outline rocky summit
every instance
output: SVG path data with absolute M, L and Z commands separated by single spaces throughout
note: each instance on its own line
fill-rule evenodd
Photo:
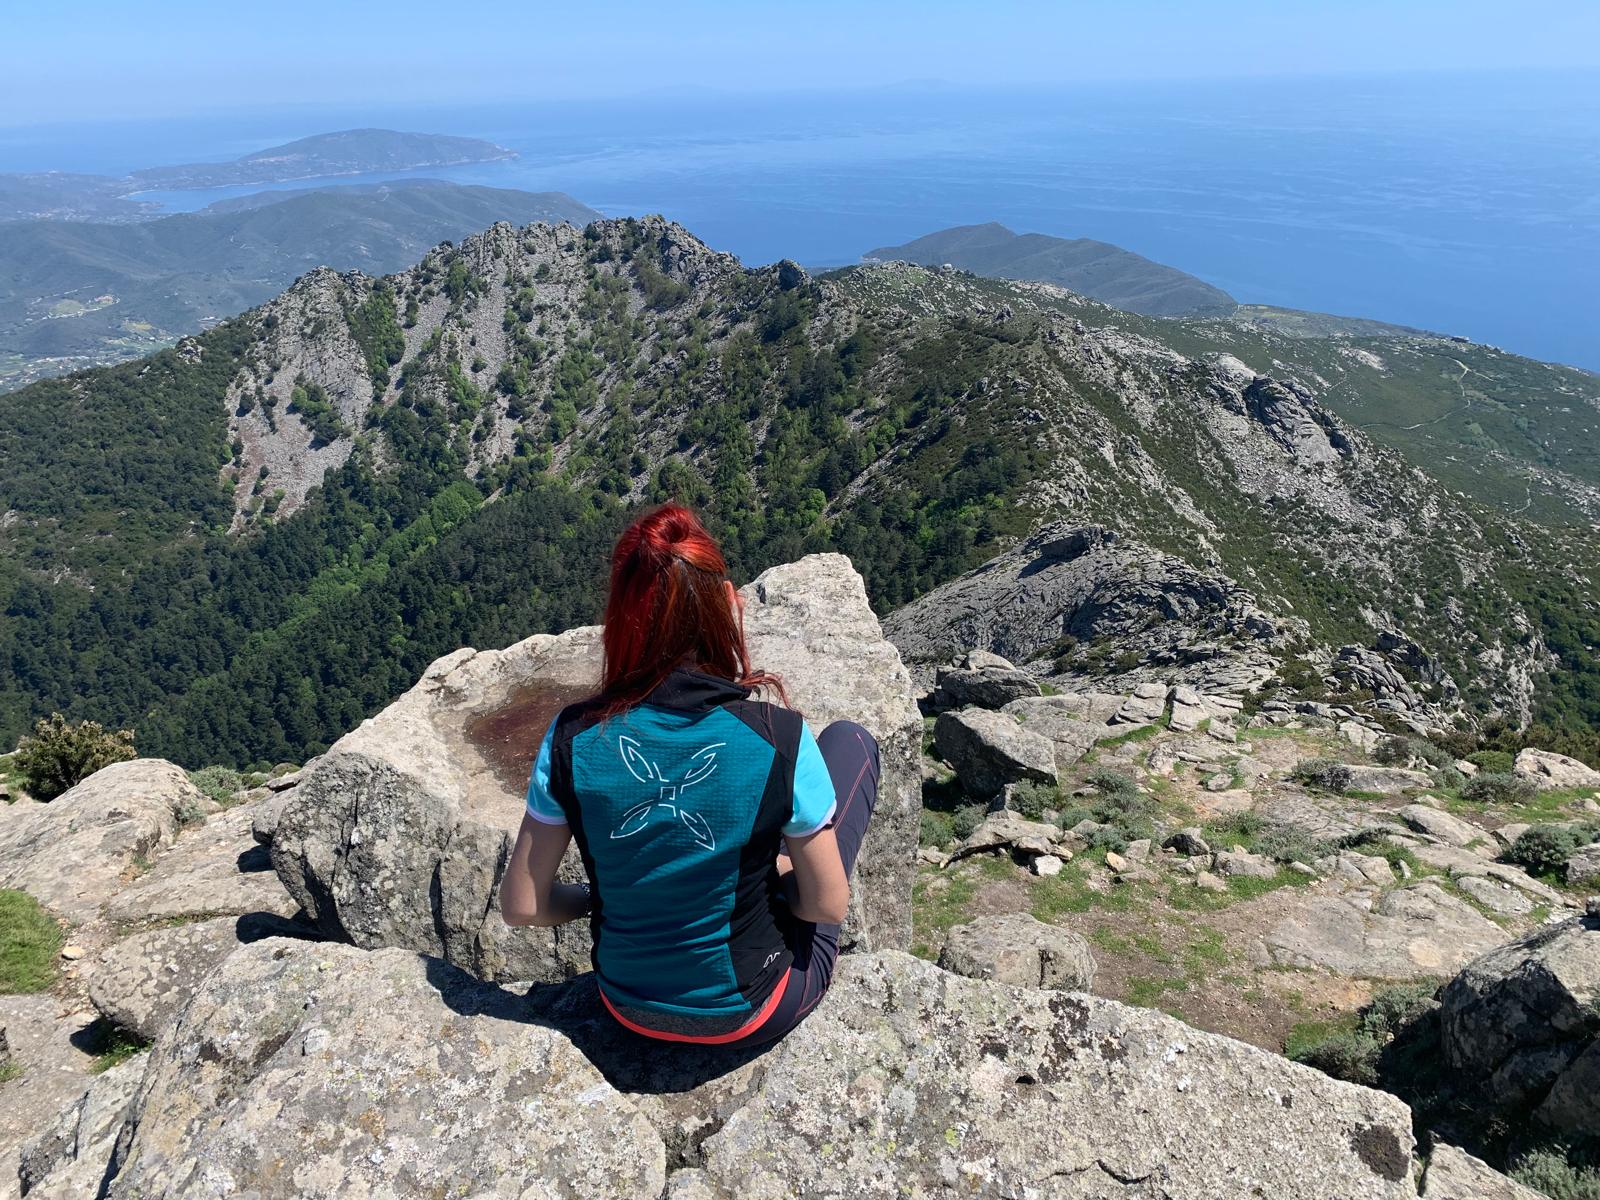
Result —
M 0 813 L 0 879 L 72 927 L 53 995 L 0 997 L 10 1073 L 0 1079 L 0 1196 L 137 1198 L 513 1196 L 667 1198 L 977 1196 L 1484 1200 L 1535 1195 L 1456 1143 L 1498 1154 L 1460 1113 L 1411 1106 L 1384 1069 L 1353 1082 L 1284 1057 L 1247 1021 L 1219 1007 L 1179 1018 L 1152 1008 L 1128 966 L 1170 932 L 1188 940 L 1180 969 L 1219 978 L 1259 970 L 1257 989 L 1298 987 L 1319 1006 L 1372 978 L 1454 980 L 1411 1001 L 1389 1035 L 1398 1054 L 1417 1044 L 1450 1074 L 1440 1095 L 1496 1094 L 1510 1118 L 1568 1135 L 1600 1132 L 1591 1108 L 1593 930 L 1572 897 L 1485 853 L 1492 815 L 1456 815 L 1413 794 L 1438 782 L 1426 767 L 1368 763 L 1335 714 L 1256 712 L 1186 685 L 1141 683 L 1129 694 L 1016 692 L 1017 666 L 972 647 L 938 684 L 915 684 L 867 605 L 861 579 L 839 555 L 816 555 L 765 572 L 744 590 L 752 651 L 814 724 L 848 716 L 872 728 L 885 748 L 884 796 L 859 866 L 848 941 L 832 991 L 801 1028 L 762 1053 L 650 1044 L 621 1029 L 599 1006 L 582 934 L 503 928 L 493 903 L 533 744 L 556 710 L 594 684 L 597 638 L 588 627 L 440 660 L 400 699 L 305 767 L 215 801 L 169 764 L 145 759 L 105 768 L 50 805 L 23 800 Z M 946 749 L 992 793 L 975 826 L 953 844 L 940 834 Z M 1359 784 L 1390 778 L 1399 791 L 1352 790 L 1327 759 L 1295 786 L 1278 781 L 1283 745 L 1338 738 Z M 1007 721 L 1045 748 L 1036 765 L 983 750 Z M 1527 909 L 1490 910 L 1468 883 L 1530 898 Z M 1139 787 L 1157 795 L 1145 832 L 1128 826 Z M 926 743 L 916 703 L 945 706 Z M 70 864 L 37 853 L 52 843 L 78 847 Z M 1101 795 L 1084 815 L 1053 806 Z
M 277 821 L 271 841 L 273 863 L 286 885 L 324 932 L 366 947 L 401 946 L 437 955 L 489 979 L 558 980 L 588 967 L 587 927 L 508 929 L 498 915 L 497 887 L 523 807 L 530 751 L 562 706 L 593 692 L 599 677 L 599 630 L 589 626 L 554 636 L 536 636 L 502 651 L 460 651 L 433 664 L 413 690 L 334 745 L 310 767 Z M 861 579 L 841 555 L 820 555 L 766 572 L 745 588 L 745 624 L 753 659 L 783 676 L 790 698 L 817 730 L 839 718 L 856 719 L 877 737 L 884 762 L 880 798 L 856 876 L 846 937 L 866 947 L 904 947 L 911 938 L 910 890 L 920 801 L 916 763 L 921 731 L 905 671 L 868 606 Z M 574 848 L 564 868 L 580 879 L 582 868 Z

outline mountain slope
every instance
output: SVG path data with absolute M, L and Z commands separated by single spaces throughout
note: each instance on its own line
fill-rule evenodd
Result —
M 1600 717 L 1594 530 L 1537 528 L 1454 493 L 1338 418 L 1317 400 L 1329 385 L 1321 344 L 1218 324 L 1141 319 L 1053 288 L 899 264 L 851 269 L 813 280 L 788 262 L 748 271 L 671 224 L 655 219 L 490 229 L 385 280 L 318 269 L 271 303 L 152 359 L 0 395 L 0 421 L 22 433 L 0 449 L 0 505 L 9 533 L 1 554 L 0 737 L 52 706 L 139 727 L 142 748 L 188 760 L 302 758 L 410 684 L 432 658 L 462 644 L 492 646 L 596 616 L 608 545 L 633 503 L 676 495 L 706 510 L 741 576 L 817 548 L 849 553 L 885 613 L 972 568 L 1053 518 L 1104 525 L 1248 589 L 1265 610 L 1305 622 L 1284 656 L 1314 677 L 1334 646 L 1416 641 L 1423 700 L 1471 721 L 1538 719 L 1579 732 Z M 1089 643 L 1073 650 L 1089 667 L 1117 649 Z M 1246 364 L 1270 348 L 1271 373 Z
M 0 223 L 0 386 L 139 353 L 264 301 L 305 271 L 323 264 L 381 274 L 407 265 L 440 241 L 457 239 L 496 222 L 566 221 L 581 225 L 601 215 L 562 193 L 534 193 L 425 180 L 283 193 L 268 192 L 219 203 L 201 211 L 132 225 L 41 221 Z
M 1236 303 L 1227 293 L 1195 277 L 1107 243 L 1084 239 L 1063 239 L 1041 234 L 1019 235 L 996 223 L 949 228 L 898 246 L 875 249 L 863 256 L 866 261 L 903 261 L 930 266 L 947 264 L 985 276 L 1052 283 L 1125 310 L 1152 316 L 1229 314 Z

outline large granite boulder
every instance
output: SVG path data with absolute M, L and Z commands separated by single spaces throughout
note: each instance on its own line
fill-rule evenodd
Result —
M 23 889 L 56 914 L 77 923 L 94 919 L 102 905 L 122 887 L 128 868 L 153 857 L 173 841 L 183 821 L 201 816 L 207 801 L 179 767 L 160 759 L 136 759 L 105 766 L 49 804 L 34 804 L 25 810 L 8 812 L 0 825 L 0 888 Z
M 1343 975 L 1390 980 L 1408 980 L 1442 976 L 1456 970 L 1503 939 L 1504 931 L 1472 906 L 1426 879 L 1389 891 L 1374 902 L 1369 892 L 1304 895 L 1265 937 L 1267 950 L 1276 965 L 1296 968 L 1324 968 Z
M 599 629 L 589 626 L 558 635 L 540 635 L 499 651 L 460 650 L 432 664 L 416 687 L 338 742 L 307 770 L 272 830 L 271 858 L 284 885 L 326 934 L 366 947 L 399 946 L 441 956 L 487 979 L 555 980 L 588 968 L 589 939 L 583 922 L 553 930 L 506 928 L 498 911 L 497 886 L 522 812 L 531 759 L 548 724 L 564 705 L 593 692 L 600 669 Z M 907 674 L 869 607 L 861 579 L 842 555 L 817 555 L 769 570 L 745 588 L 745 623 L 754 662 L 783 676 L 792 701 L 816 730 L 841 717 L 859 721 L 879 739 L 884 770 L 878 807 L 856 869 L 846 938 L 865 948 L 907 945 L 920 799 L 917 766 L 921 727 Z M 575 850 L 563 868 L 569 878 L 583 877 Z
M 136 1094 L 148 1060 L 148 1054 L 138 1054 L 115 1065 L 94 1078 L 82 1095 L 59 1113 L 52 1124 L 22 1149 L 17 1179 L 29 1200 L 82 1200 L 100 1195 L 102 1184 L 129 1107 Z
M 1054 784 L 1058 778 L 1055 747 L 1050 740 L 1024 727 L 1014 715 L 974 708 L 942 713 L 934 724 L 934 749 L 954 769 L 963 788 L 972 796 L 986 800 L 1000 794 L 1007 784 L 1030 781 Z
M 803 1026 L 766 1053 L 640 1044 L 599 1010 L 591 978 L 538 987 L 526 998 L 419 955 L 267 940 L 239 950 L 209 977 L 178 1023 L 158 1041 L 126 1124 L 108 1194 L 114 1198 L 248 1194 L 262 1200 L 312 1195 L 746 1198 L 935 1196 L 1164 1197 L 1171 1200 L 1258 1196 L 1351 1200 L 1414 1197 L 1410 1117 L 1403 1103 L 1155 1013 L 1080 994 L 1023 989 L 958 977 L 896 951 L 845 956 L 831 992 Z
M 298 907 L 274 873 L 268 851 L 255 840 L 251 828 L 261 808 L 275 803 L 275 797 L 248 804 L 241 804 L 182 831 L 148 871 L 119 891 L 105 906 L 104 915 L 114 922 L 131 925 L 155 921 L 189 921 L 210 917 L 263 912 L 292 917 Z
M 950 929 L 939 957 L 939 966 L 956 974 L 1024 987 L 1085 992 L 1092 986 L 1097 966 L 1086 939 L 1070 930 L 1043 923 L 1025 912 L 988 915 Z
M 1528 1113 L 1561 1131 L 1600 1135 L 1600 918 L 1585 916 L 1535 930 L 1472 961 L 1441 991 L 1441 1042 L 1446 1063 L 1481 1098 L 1512 1114 Z
M 88 987 L 91 1002 L 106 1020 L 144 1040 L 154 1040 L 188 1000 L 206 974 L 242 943 L 273 937 L 298 937 L 312 931 L 274 914 L 263 912 L 155 928 L 114 942 L 99 957 L 90 970 Z
M 1571 788 L 1600 788 L 1600 772 L 1575 759 L 1552 752 L 1527 747 L 1517 754 L 1514 766 L 1515 772 L 1542 789 Z
M 155 1048 L 134 1103 L 110 1196 L 148 1199 L 248 1194 L 259 1199 L 322 1196 L 657 1196 L 665 1184 L 665 1147 L 648 1122 L 610 1086 L 570 1040 L 551 1028 L 516 1020 L 504 994 L 439 961 L 398 950 L 376 952 L 271 939 L 251 945 L 226 959 Z

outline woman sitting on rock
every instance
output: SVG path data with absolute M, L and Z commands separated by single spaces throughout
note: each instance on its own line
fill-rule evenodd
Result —
M 552 926 L 590 916 L 599 994 L 610 1013 L 627 1028 L 654 1039 L 708 1044 L 759 1045 L 783 1037 L 819 1003 L 832 978 L 853 866 L 876 801 L 880 761 L 875 741 L 860 725 L 836 721 L 815 738 L 795 710 L 750 698 L 760 688 L 787 702 L 780 678 L 752 668 L 744 636 L 742 603 L 715 542 L 690 510 L 670 504 L 635 519 L 615 546 L 603 632 L 604 674 L 599 694 L 559 713 L 543 740 L 532 769 L 526 813 L 501 887 L 501 907 L 508 924 Z M 556 883 L 558 864 L 575 837 L 590 884 Z

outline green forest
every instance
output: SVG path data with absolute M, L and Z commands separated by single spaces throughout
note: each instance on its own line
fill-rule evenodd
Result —
M 194 767 L 304 761 L 412 684 L 431 660 L 464 645 L 488 648 L 598 619 L 611 542 L 637 505 L 675 498 L 698 507 L 725 545 L 737 581 L 814 550 L 840 550 L 853 560 L 878 611 L 887 612 L 981 562 L 1037 526 L 1032 489 L 1061 468 L 1032 406 L 1028 366 L 1049 355 L 1041 322 L 1027 313 L 912 321 L 892 302 L 842 324 L 825 288 L 792 268 L 730 272 L 697 295 L 671 272 L 640 222 L 617 222 L 571 235 L 585 281 L 575 311 L 556 312 L 540 297 L 550 264 L 508 265 L 495 314 L 506 349 L 491 363 L 459 333 L 494 291 L 461 254 L 445 252 L 353 299 L 345 316 L 376 394 L 395 389 L 352 430 L 318 382 L 297 376 L 287 406 L 320 441 L 349 437 L 353 451 L 293 515 L 277 519 L 258 479 L 247 532 L 234 535 L 226 393 L 277 318 L 251 313 L 149 359 L 0 394 L 0 426 L 20 433 L 0 445 L 0 514 L 14 513 L 0 557 L 0 745 L 11 745 L 36 717 L 54 711 L 136 731 L 138 751 Z M 1282 540 L 1284 513 L 1266 513 L 1193 465 L 1203 451 L 1184 430 L 1139 431 L 1116 393 L 1088 378 L 1072 378 L 1076 398 L 1129 437 L 1143 436 L 1172 478 L 1229 522 L 1222 562 L 1236 577 L 1264 582 L 1330 640 L 1359 635 L 1355 613 L 1370 585 Z M 1570 547 L 1508 539 L 1501 590 L 1463 595 L 1465 619 L 1494 629 L 1505 594 L 1534 614 L 1564 669 L 1552 673 L 1538 715 L 1541 744 L 1596 758 L 1600 720 L 1600 624 L 1589 588 L 1557 565 Z M 1193 531 L 1113 471 L 1082 485 L 1114 522 L 1176 554 L 1191 549 Z M 446 321 L 406 360 L 404 333 L 432 299 L 448 306 Z M 512 453 L 487 459 L 474 453 L 500 411 L 517 424 Z M 1443 582 L 1454 569 L 1443 553 L 1418 574 Z

